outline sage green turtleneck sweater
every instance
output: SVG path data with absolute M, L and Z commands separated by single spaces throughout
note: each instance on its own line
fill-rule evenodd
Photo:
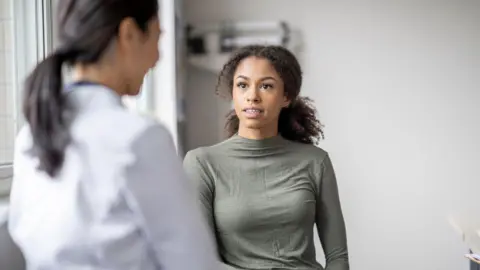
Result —
M 312 270 L 316 269 L 339 270 L 349 270 L 345 225 L 339 199 L 335 174 L 328 154 L 318 147 L 289 141 L 279 136 L 262 140 L 250 140 L 236 135 L 231 138 L 214 146 L 198 148 L 187 153 L 184 162 L 184 167 L 188 175 L 197 185 L 202 208 L 218 244 L 219 255 L 227 269 Z M 314 224 L 316 224 L 326 259 L 325 269 L 317 262 L 314 241 Z

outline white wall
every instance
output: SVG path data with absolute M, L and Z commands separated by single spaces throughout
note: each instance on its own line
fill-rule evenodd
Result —
M 215 95 L 216 75 L 208 71 L 201 70 L 191 67 L 187 71 L 187 81 L 186 106 L 185 111 L 187 124 L 186 129 L 185 144 L 186 150 L 205 145 L 210 145 L 218 142 L 223 139 L 224 117 L 230 109 L 230 105 L 227 101 L 223 100 Z
M 259 20 L 286 19 L 293 27 L 302 31 L 304 40 L 303 54 L 299 55 L 305 72 L 303 94 L 311 97 L 316 101 L 321 119 L 325 123 L 327 139 L 319 145 L 331 153 L 336 168 L 347 225 L 352 269 L 435 270 L 467 269 L 467 262 L 462 256 L 467 250 L 445 220 L 451 210 L 462 205 L 473 204 L 478 211 L 479 202 L 471 199 L 480 191 L 479 171 L 480 135 L 480 90 L 480 1 L 468 0 L 445 1 L 397 0 L 386 1 L 252 0 L 188 0 L 186 4 L 186 17 L 192 22 L 205 22 L 224 19 Z M 187 139 L 191 148 L 218 140 L 218 123 L 222 107 L 213 96 L 215 77 L 191 69 L 187 102 L 188 132 L 193 134 Z

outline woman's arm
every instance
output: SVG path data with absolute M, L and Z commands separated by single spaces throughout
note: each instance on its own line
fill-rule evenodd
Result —
M 205 270 L 219 269 L 214 242 L 201 215 L 193 189 L 188 181 L 181 165 L 181 161 L 176 152 L 169 132 L 163 127 L 156 124 L 139 137 L 133 145 L 133 153 L 136 158 L 136 163 L 127 170 L 127 186 L 126 195 L 132 208 L 138 212 L 144 226 L 145 233 L 153 248 L 154 253 L 161 269 L 170 270 L 192 269 Z
M 339 198 L 338 190 L 335 173 L 330 159 L 328 155 L 326 155 L 321 165 L 319 191 L 317 202 L 316 220 L 318 232 L 326 258 L 326 270 L 349 270 L 349 263 L 345 225 Z
M 214 196 L 214 191 L 215 187 L 214 182 L 212 178 L 205 169 L 201 162 L 202 158 L 202 149 L 197 149 L 187 153 L 184 159 L 183 165 L 188 177 L 193 183 L 197 189 L 197 193 L 205 220 L 206 220 L 212 235 L 215 236 L 215 226 L 213 206 Z

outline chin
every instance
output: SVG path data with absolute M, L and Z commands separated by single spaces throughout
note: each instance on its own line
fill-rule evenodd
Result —
M 245 118 L 240 120 L 240 125 L 248 129 L 259 130 L 267 130 L 275 126 L 274 123 L 275 120 L 265 119 L 266 118 L 260 119 L 247 119 Z
M 140 88 L 136 90 L 135 90 L 128 94 L 130 96 L 136 96 L 140 94 Z
M 140 93 L 142 84 L 138 85 L 139 84 L 132 85 L 134 84 L 130 84 L 128 87 L 128 92 L 125 94 L 128 96 L 136 96 Z
M 260 129 L 264 127 L 265 126 L 265 122 L 256 120 L 248 119 L 244 121 L 244 126 L 250 129 Z

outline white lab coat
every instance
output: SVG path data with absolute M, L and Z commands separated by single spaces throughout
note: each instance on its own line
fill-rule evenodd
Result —
M 63 167 L 54 179 L 37 170 L 38 159 L 31 156 L 26 152 L 33 146 L 28 126 L 22 129 L 17 138 L 14 162 L 14 175 L 9 214 L 9 230 L 14 240 L 23 252 L 29 270 L 203 270 L 214 270 L 217 266 L 215 247 L 197 206 L 197 200 L 183 172 L 180 159 L 177 155 L 170 135 L 164 127 L 152 121 L 127 111 L 121 103 L 120 97 L 108 88 L 98 85 L 79 85 L 67 93 L 67 97 L 77 109 L 71 128 L 72 141 L 66 150 Z

